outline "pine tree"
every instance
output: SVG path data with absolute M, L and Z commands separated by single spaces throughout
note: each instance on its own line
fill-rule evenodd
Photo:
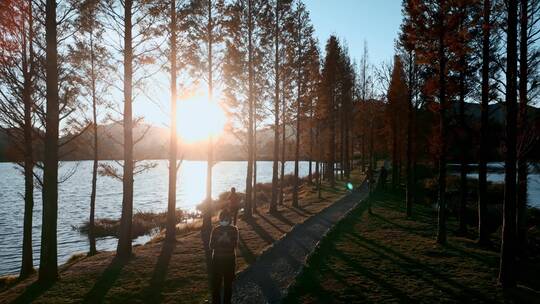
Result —
M 336 146 L 336 140 L 337 106 L 338 73 L 341 50 L 340 44 L 335 36 L 330 36 L 326 45 L 326 54 L 323 65 L 322 72 L 322 79 L 321 83 L 322 89 L 321 102 L 323 102 L 325 106 L 325 126 L 326 132 L 325 136 L 327 141 L 326 145 L 328 148 L 325 169 L 326 177 L 329 181 L 331 186 L 335 187 L 335 176 Z

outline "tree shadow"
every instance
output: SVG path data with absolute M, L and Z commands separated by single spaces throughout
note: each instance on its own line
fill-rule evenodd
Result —
M 170 241 L 164 241 L 160 255 L 158 258 L 149 286 L 144 293 L 144 299 L 148 302 L 156 303 L 160 303 L 163 299 L 161 293 L 164 286 L 171 257 L 176 245 L 176 241 L 168 242 Z
M 389 224 L 407 232 L 416 235 L 424 237 L 428 237 L 432 235 L 431 231 L 431 233 L 425 232 L 430 230 L 429 226 L 426 228 L 424 227 L 416 229 L 405 225 L 400 224 L 390 220 L 383 216 L 373 213 L 369 216 L 373 217 L 376 220 Z
M 245 219 L 246 224 L 260 237 L 267 243 L 270 244 L 274 243 L 276 241 L 274 237 L 273 237 L 263 228 L 258 224 L 255 218 L 248 218 L 250 219 Z
M 414 302 L 406 293 L 395 286 L 389 283 L 383 278 L 377 275 L 368 269 L 364 267 L 357 262 L 353 260 L 340 251 L 336 251 L 335 256 L 343 261 L 350 267 L 363 276 L 375 283 L 389 292 L 398 299 L 400 303 L 410 303 Z
M 23 293 L 16 298 L 12 303 L 30 303 L 34 301 L 39 297 L 42 295 L 53 286 L 55 282 L 45 282 L 35 281 L 27 287 L 26 288 Z
M 271 215 L 285 224 L 291 227 L 295 225 L 295 223 L 294 223 L 283 215 L 282 213 L 278 212 L 275 213 Z
M 284 230 L 275 224 L 266 216 L 262 213 L 260 213 L 258 214 L 260 218 L 273 227 L 273 228 L 282 233 L 286 233 L 287 231 Z
M 305 212 L 303 213 L 310 215 L 308 216 L 312 215 L 317 214 L 304 208 L 304 206 L 300 206 L 295 208 L 299 210 L 302 212 Z
M 366 238 L 356 233 L 351 233 L 351 236 L 357 239 L 356 243 L 371 251 L 392 261 L 397 265 L 399 265 L 401 270 L 418 277 L 435 286 L 441 290 L 450 294 L 454 297 L 466 301 L 470 300 L 472 298 L 485 302 L 489 302 L 493 301 L 483 294 L 456 281 L 447 277 L 447 275 L 419 261 L 409 257 L 393 249 Z M 464 293 L 459 293 L 449 288 L 436 283 L 433 279 L 428 278 L 425 274 L 429 274 L 432 278 L 436 278 L 457 289 Z M 369 245 L 377 249 L 377 250 L 370 248 L 365 245 Z M 400 260 L 390 257 L 392 255 L 400 259 Z M 415 269 L 421 270 L 417 272 Z
M 118 278 L 124 266 L 128 263 L 129 259 L 123 259 L 115 257 L 95 283 L 92 288 L 85 296 L 82 303 L 102 303 L 107 293 Z
M 248 265 L 251 265 L 254 261 L 255 263 L 256 258 L 255 254 L 250 250 L 246 244 L 246 243 L 241 234 L 239 236 L 239 248 L 241 256 L 242 256 Z
M 308 217 L 311 215 L 306 213 L 305 213 L 300 209 L 295 207 L 287 206 L 282 206 L 285 208 L 292 211 L 300 216 L 304 217 Z

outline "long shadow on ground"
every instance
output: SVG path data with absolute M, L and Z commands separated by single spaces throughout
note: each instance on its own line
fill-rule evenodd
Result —
M 160 255 L 157 262 L 149 285 L 147 289 L 143 294 L 145 302 L 152 303 L 161 303 L 163 299 L 161 294 L 163 289 L 167 274 L 169 263 L 176 244 L 176 242 L 172 242 L 164 241 Z
M 82 303 L 102 303 L 107 293 L 113 285 L 120 275 L 121 271 L 128 262 L 126 259 L 114 258 L 107 268 L 105 270 L 89 292 L 85 296 Z
M 42 295 L 54 285 L 54 282 L 43 283 L 43 282 L 36 281 L 27 287 L 24 292 L 13 301 L 13 303 L 30 303 L 37 299 L 38 297 Z

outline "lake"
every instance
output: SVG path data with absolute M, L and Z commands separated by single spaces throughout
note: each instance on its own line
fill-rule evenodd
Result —
M 59 186 L 58 227 L 58 263 L 63 264 L 75 253 L 88 251 L 87 237 L 72 229 L 88 220 L 92 164 L 91 160 L 78 162 L 63 162 L 60 171 L 61 177 L 76 169 L 72 176 Z M 20 266 L 24 209 L 24 202 L 22 196 L 24 192 L 24 179 L 15 163 L 0 163 L 0 275 L 17 273 Z M 167 160 L 156 160 L 157 167 L 136 176 L 134 183 L 134 211 L 146 211 L 161 212 L 167 210 L 168 164 Z M 184 161 L 180 169 L 177 184 L 177 208 L 192 210 L 204 199 L 206 180 L 206 161 Z M 97 176 L 96 218 L 119 218 L 121 214 L 122 186 L 120 181 L 112 178 Z M 217 162 L 213 169 L 213 185 L 212 192 L 214 199 L 221 193 L 235 187 L 240 191 L 245 191 L 246 161 Z M 42 205 L 41 198 L 41 190 L 35 189 L 35 198 L 33 222 L 34 265 L 39 265 Z M 272 161 L 257 161 L 257 182 L 272 182 Z M 115 250 L 117 239 L 113 237 L 97 239 L 97 250 Z M 300 176 L 308 175 L 309 162 L 300 162 Z M 134 244 L 142 244 L 149 240 L 151 236 L 142 236 L 134 240 Z M 286 175 L 294 171 L 294 162 L 287 162 L 285 168 Z M 107 162 L 115 166 L 115 162 Z
M 529 206 L 533 207 L 540 208 L 540 163 L 529 163 L 528 188 L 528 202 Z M 488 175 L 487 179 L 492 182 L 499 183 L 504 183 L 505 174 L 504 173 L 504 162 L 493 162 L 488 164 L 487 168 L 488 170 Z M 470 164 L 470 172 L 466 175 L 470 179 L 478 179 L 477 164 Z M 458 174 L 459 170 L 459 164 L 450 164 L 449 167 L 452 174 Z

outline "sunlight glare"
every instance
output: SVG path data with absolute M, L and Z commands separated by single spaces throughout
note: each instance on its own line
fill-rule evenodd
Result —
M 217 136 L 223 131 L 226 121 L 225 112 L 216 101 L 220 99 L 215 97 L 213 102 L 209 100 L 208 94 L 201 90 L 198 90 L 180 97 L 178 108 L 178 131 L 180 138 L 188 142 L 195 142 L 207 140 L 208 138 Z

